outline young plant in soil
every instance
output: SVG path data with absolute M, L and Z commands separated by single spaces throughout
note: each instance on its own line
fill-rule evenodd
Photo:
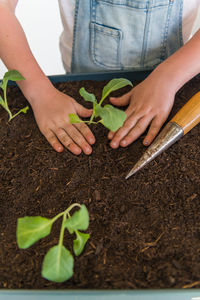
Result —
M 50 234 L 52 225 L 58 218 L 62 217 L 62 223 L 61 227 L 59 240 L 58 244 L 52 247 L 47 253 L 44 258 L 42 266 L 42 276 L 46 279 L 56 282 L 63 282 L 67 280 L 72 277 L 73 273 L 74 259 L 69 250 L 66 249 L 63 244 L 64 234 L 66 228 L 70 234 L 75 234 L 76 238 L 73 242 L 73 250 L 75 255 L 78 256 L 82 253 L 86 243 L 90 236 L 89 234 L 80 232 L 80 230 L 87 230 L 89 223 L 89 216 L 88 211 L 85 205 L 80 205 L 77 203 L 75 203 L 70 206 L 64 211 L 55 216 L 54 218 L 50 219 L 39 216 L 30 217 L 26 216 L 18 219 L 17 226 L 17 243 L 19 248 L 24 249 L 29 247 L 42 238 L 43 238 Z M 79 207 L 79 210 L 77 211 L 71 216 L 70 211 L 75 207 Z
M 83 123 L 93 124 L 102 123 L 105 127 L 114 132 L 118 130 L 123 124 L 126 118 L 126 116 L 125 112 L 112 106 L 112 105 L 108 104 L 103 107 L 102 106 L 103 102 L 110 93 L 128 85 L 133 86 L 131 82 L 129 80 L 122 78 L 118 78 L 120 79 L 112 79 L 103 89 L 101 98 L 99 102 L 97 102 L 97 100 L 94 94 L 90 93 L 87 92 L 84 87 L 81 88 L 79 92 L 82 97 L 83 97 L 85 101 L 88 101 L 93 103 L 93 113 L 89 121 L 84 121 L 79 118 L 76 114 L 69 114 L 70 123 L 78 123 L 85 122 Z M 100 118 L 100 120 L 96 122 L 95 123 L 94 118 Z
M 0 96 L 0 105 L 8 112 L 9 116 L 9 121 L 10 121 L 15 117 L 22 112 L 25 113 L 26 113 L 29 108 L 27 105 L 25 108 L 21 109 L 15 114 L 13 115 L 10 110 L 7 101 L 7 89 L 8 81 L 17 81 L 26 79 L 17 71 L 15 70 L 11 70 L 7 72 L 6 72 L 3 78 L 1 84 L 0 82 L 0 87 L 3 91 L 3 95 L 4 99 Z

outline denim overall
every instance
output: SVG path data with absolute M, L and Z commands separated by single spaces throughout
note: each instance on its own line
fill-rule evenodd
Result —
M 76 0 L 74 26 L 74 34 L 72 54 L 72 66 L 71 64 L 72 73 L 103 72 L 111 70 L 146 70 L 154 68 L 183 45 L 182 34 L 182 16 L 183 0 Z

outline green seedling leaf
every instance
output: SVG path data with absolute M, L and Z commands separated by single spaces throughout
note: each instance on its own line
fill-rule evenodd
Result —
M 84 122 L 75 114 L 69 114 L 69 119 L 71 124 L 75 123 L 79 123 Z
M 108 104 L 103 107 L 100 106 L 96 107 L 96 110 L 99 116 L 102 118 L 101 123 L 110 130 L 114 132 L 118 130 L 123 124 L 126 118 L 126 116 L 125 112 L 112 106 Z
M 89 234 L 82 233 L 76 230 L 75 232 L 76 234 L 76 238 L 73 242 L 73 250 L 76 256 L 79 256 L 82 252 L 84 248 L 86 243 L 90 236 Z
M 104 88 L 102 93 L 102 97 L 100 101 L 100 105 L 106 97 L 112 92 L 128 85 L 133 86 L 131 82 L 131 81 L 128 80 L 124 78 L 118 78 L 116 79 L 112 79 Z
M 5 73 L 4 78 L 4 79 L 14 81 L 25 80 L 25 78 L 16 70 L 9 70 L 9 71 Z
M 65 221 L 65 228 L 67 228 L 70 233 L 71 233 L 76 230 L 87 230 L 87 229 L 89 225 L 89 216 L 88 211 L 85 205 L 81 205 L 81 208 L 77 211 L 69 218 Z
M 33 244 L 40 239 L 49 235 L 51 231 L 52 221 L 51 219 L 44 218 L 39 216 L 33 217 L 27 217 L 26 215 L 26 217 L 18 219 L 17 228 L 17 243 L 19 247 L 20 248 L 25 249 L 29 247 Z
M 95 95 L 86 91 L 84 87 L 82 87 L 79 92 L 82 97 L 83 97 L 85 101 L 88 101 L 93 103 L 97 103 L 97 101 Z
M 25 80 L 25 78 L 16 70 L 8 70 L 10 71 L 6 72 L 0 85 L 0 87 L 4 90 L 6 87 L 9 80 L 14 81 Z
M 22 112 L 25 114 L 26 114 L 29 108 L 27 105 L 26 107 L 25 107 L 22 109 L 20 109 L 19 113 Z
M 43 263 L 42 270 L 42 276 L 47 279 L 51 281 L 58 282 L 63 282 L 67 280 L 72 277 L 73 273 L 73 270 L 74 260 L 70 252 L 62 245 L 56 245 L 49 250 L 45 256 Z

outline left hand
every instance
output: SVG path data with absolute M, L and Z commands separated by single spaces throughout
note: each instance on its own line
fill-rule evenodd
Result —
M 114 132 L 109 131 L 108 137 L 111 141 L 110 146 L 115 149 L 119 147 L 119 146 L 126 147 L 138 138 L 147 128 L 150 125 L 148 132 L 146 136 L 143 141 L 143 144 L 147 146 L 150 144 L 158 133 L 161 127 L 166 120 L 172 108 L 176 91 L 171 82 L 170 82 L 155 69 L 145 80 L 135 87 L 129 92 L 121 97 L 117 98 L 110 98 L 111 104 L 118 106 L 123 106 L 128 105 L 128 107 L 125 112 L 126 112 L 127 117 L 122 127 L 118 131 Z

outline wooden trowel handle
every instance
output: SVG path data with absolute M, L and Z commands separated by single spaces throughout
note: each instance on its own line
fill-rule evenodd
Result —
M 174 122 L 176 123 L 183 128 L 184 134 L 184 135 L 187 133 L 195 126 L 200 122 L 200 92 L 198 92 L 185 104 L 171 120 L 170 122 Z

